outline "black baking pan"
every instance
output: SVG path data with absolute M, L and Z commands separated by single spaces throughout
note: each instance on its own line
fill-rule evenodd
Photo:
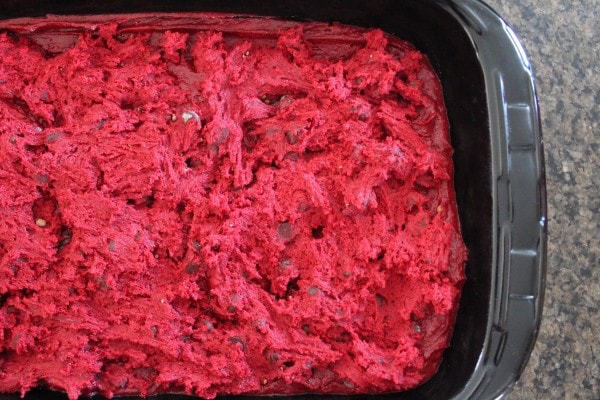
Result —
M 546 256 L 546 206 L 544 169 L 540 122 L 532 71 L 522 48 L 512 31 L 494 11 L 479 0 L 341 0 L 317 2 L 306 0 L 239 0 L 173 1 L 143 0 L 88 2 L 0 0 L 0 19 L 58 14 L 96 14 L 150 12 L 205 11 L 265 15 L 297 20 L 334 21 L 357 26 L 376 27 L 409 41 L 427 55 L 441 80 L 451 128 L 451 139 L 454 147 L 455 182 L 462 232 L 470 255 L 466 268 L 467 277 L 451 342 L 437 373 L 426 383 L 410 391 L 372 396 L 359 395 L 353 396 L 306 394 L 273 398 L 316 399 L 356 399 L 360 398 L 409 399 L 496 399 L 516 382 L 525 366 L 536 339 L 541 317 L 544 292 Z M 26 399 L 66 399 L 66 395 L 39 388 L 27 394 Z M 158 400 L 193 399 L 189 396 L 159 395 L 151 398 Z M 17 400 L 19 394 L 0 394 L 0 400 Z

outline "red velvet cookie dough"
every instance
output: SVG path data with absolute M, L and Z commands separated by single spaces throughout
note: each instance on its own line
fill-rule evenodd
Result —
M 408 389 L 433 376 L 449 341 L 464 275 L 465 250 L 460 233 L 453 187 L 452 151 L 440 84 L 425 56 L 408 44 L 378 30 L 204 14 L 81 17 L 4 21 L 0 35 L 0 362 L 0 392 L 25 391 L 40 384 L 66 391 L 71 399 L 93 391 L 108 395 L 182 391 L 210 398 L 219 393 L 294 393 L 305 392 L 370 393 Z

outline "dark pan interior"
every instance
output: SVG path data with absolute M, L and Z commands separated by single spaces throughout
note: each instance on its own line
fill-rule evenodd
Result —
M 447 399 L 457 393 L 470 379 L 482 350 L 485 339 L 491 290 L 492 255 L 495 249 L 492 240 L 492 187 L 491 182 L 490 133 L 484 81 L 476 50 L 466 34 L 461 22 L 454 18 L 438 0 L 374 0 L 370 1 L 342 0 L 323 2 L 288 0 L 235 0 L 177 1 L 137 0 L 69 3 L 65 1 L 0 0 L 0 19 L 30 16 L 39 16 L 47 14 L 73 14 L 163 11 L 200 11 L 229 12 L 279 16 L 288 19 L 332 21 L 367 27 L 378 27 L 401 38 L 408 40 L 427 55 L 441 79 L 451 128 L 451 137 L 454 148 L 455 184 L 463 236 L 468 248 L 467 281 L 464 287 L 451 345 L 445 354 L 438 372 L 431 380 L 414 390 L 373 397 L 391 399 Z M 65 395 L 36 388 L 25 399 L 65 399 Z M 366 396 L 307 395 L 290 396 L 297 399 L 336 398 L 352 399 Z M 162 400 L 190 398 L 186 396 L 162 395 L 153 398 Z M 0 400 L 15 400 L 20 397 L 16 395 L 0 395 Z

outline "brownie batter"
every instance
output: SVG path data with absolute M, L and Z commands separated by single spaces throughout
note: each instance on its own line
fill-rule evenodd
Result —
M 372 393 L 412 388 L 434 375 L 449 340 L 464 276 L 465 249 L 460 233 L 453 187 L 452 151 L 440 84 L 425 56 L 408 44 L 374 29 L 213 14 L 179 14 L 29 19 L 0 21 L 0 392 L 25 391 L 39 385 L 66 391 L 72 400 L 83 394 L 123 395 L 183 392 L 210 398 L 220 393 L 290 393 L 309 392 Z

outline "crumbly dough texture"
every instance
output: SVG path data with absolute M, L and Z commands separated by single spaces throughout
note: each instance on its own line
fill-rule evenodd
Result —
M 0 357 L 0 392 L 25 391 L 39 384 L 66 391 L 71 399 L 94 392 L 106 395 L 186 392 L 210 398 L 220 393 L 289 393 L 308 392 L 371 393 L 408 389 L 434 375 L 450 337 L 464 275 L 466 253 L 460 233 L 453 187 L 452 151 L 440 84 L 425 56 L 406 43 L 375 30 L 323 24 L 282 23 L 271 20 L 194 15 L 206 24 L 200 31 L 160 29 L 160 18 L 128 26 L 129 17 L 101 22 L 37 20 L 33 32 L 0 33 Z

